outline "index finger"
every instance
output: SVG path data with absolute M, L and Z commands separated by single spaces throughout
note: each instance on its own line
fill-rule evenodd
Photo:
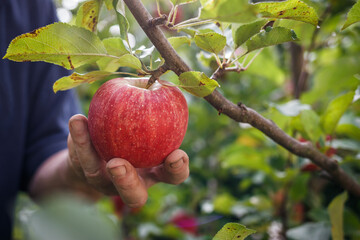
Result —
M 112 186 L 111 181 L 106 171 L 106 163 L 99 158 L 97 153 L 92 144 L 88 130 L 87 119 L 84 115 L 74 115 L 69 121 L 69 126 L 71 137 L 74 143 L 76 153 L 82 168 L 85 176 L 88 182 L 102 192 L 108 193 L 110 190 L 110 193 L 116 192 L 115 188 Z

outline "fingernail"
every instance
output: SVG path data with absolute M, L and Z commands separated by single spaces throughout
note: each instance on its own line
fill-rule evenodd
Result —
M 112 176 L 115 177 L 122 177 L 126 175 L 126 167 L 122 165 L 123 166 L 117 166 L 119 167 L 112 168 L 109 170 Z
M 177 168 L 181 167 L 184 162 L 183 158 L 179 159 L 179 160 L 175 162 L 170 164 L 170 167 L 173 168 Z

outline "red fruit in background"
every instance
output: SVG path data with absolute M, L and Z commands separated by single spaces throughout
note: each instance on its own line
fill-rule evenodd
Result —
M 117 78 L 108 81 L 101 86 L 95 94 L 90 104 L 88 116 L 88 123 L 89 131 L 93 145 L 101 158 L 106 161 L 116 157 L 123 158 L 129 161 L 134 167 L 141 168 L 146 168 L 155 166 L 161 164 L 164 160 L 171 152 L 180 147 L 186 132 L 188 121 L 188 110 L 186 101 L 180 90 L 174 86 L 162 85 L 156 81 L 149 89 L 145 89 L 148 79 Z
M 126 207 L 126 205 L 122 200 L 120 196 L 112 196 L 111 199 L 114 206 L 115 213 L 118 217 L 122 217 L 123 212 Z
M 274 208 L 276 212 L 275 213 L 277 216 L 280 215 L 280 209 L 283 204 L 284 204 L 285 200 L 285 193 L 284 189 L 279 189 L 278 191 L 274 193 L 271 197 Z
M 141 207 L 137 208 L 131 208 L 126 205 L 123 201 L 120 196 L 112 196 L 111 199 L 114 207 L 114 211 L 116 215 L 120 218 L 125 214 L 130 214 L 128 213 L 135 214 L 141 211 Z
M 308 163 L 306 164 L 301 167 L 301 171 L 304 172 L 311 172 L 320 170 L 320 167 L 319 167 L 313 163 Z
M 296 222 L 299 223 L 303 222 L 303 221 L 305 217 L 305 207 L 303 203 L 296 203 L 296 204 L 292 206 L 292 212 L 291 219 Z
M 176 226 L 184 231 L 192 234 L 196 234 L 198 230 L 198 225 L 197 221 L 195 217 L 189 214 L 182 212 L 178 212 L 171 220 L 171 222 Z
M 336 149 L 332 147 L 331 147 L 327 149 L 325 153 L 326 156 L 331 157 L 336 154 Z
M 302 137 L 299 137 L 298 140 L 299 141 L 303 143 L 310 142 L 308 140 Z
M 330 135 L 327 135 L 326 137 L 326 141 L 330 141 L 334 140 L 334 137 Z

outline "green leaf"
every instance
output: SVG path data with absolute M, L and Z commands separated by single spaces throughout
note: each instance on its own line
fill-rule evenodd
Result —
M 351 151 L 358 152 L 360 148 L 360 141 L 357 141 L 349 139 L 334 139 L 336 140 L 332 140 L 332 147 L 336 149 L 350 150 Z
M 355 90 L 359 84 L 359 80 L 356 76 L 360 71 L 359 54 L 355 53 L 351 54 L 343 54 L 335 49 L 328 49 L 321 54 L 323 59 L 323 60 L 318 59 L 321 62 L 313 74 L 311 90 L 302 94 L 301 99 L 302 102 L 310 104 L 315 104 L 321 106 L 322 104 L 330 102 L 334 96 L 339 95 L 350 90 Z M 337 54 L 333 55 L 335 51 Z
M 213 54 L 207 53 L 209 52 L 199 51 L 201 52 L 196 55 L 197 59 L 202 65 L 207 67 L 216 69 L 218 66 L 217 61 L 216 63 L 216 58 Z
M 346 136 L 346 137 L 354 139 L 360 141 L 360 128 L 354 125 L 349 123 L 344 123 L 346 124 L 339 124 L 336 128 L 335 133 L 338 135 Z
M 233 28 L 233 38 L 236 45 L 236 48 L 243 44 L 244 43 L 254 35 L 258 33 L 267 22 L 267 20 L 259 20 L 254 22 L 246 24 L 243 24 L 235 28 Z
M 289 191 L 289 195 L 292 201 L 297 202 L 298 202 L 304 199 L 306 196 L 308 192 L 308 185 L 310 177 L 310 174 L 306 173 L 302 173 L 293 178 L 290 190 Z
M 236 203 L 236 198 L 230 194 L 228 193 L 223 193 L 218 195 L 213 199 L 213 203 L 214 209 L 218 213 L 227 215 L 231 214 L 231 210 L 232 208 Z
M 291 129 L 292 127 L 293 129 L 298 131 L 302 136 L 306 137 L 306 133 L 300 117 L 300 114 L 299 116 L 293 117 L 290 122 Z
M 124 44 L 122 39 L 117 37 L 112 37 L 114 38 L 108 38 L 103 40 L 103 43 L 109 55 L 119 57 L 117 58 L 104 57 L 97 61 L 97 63 L 101 71 L 102 70 L 112 72 L 117 70 L 120 67 L 130 67 L 138 70 L 142 68 L 142 66 L 140 60 L 134 56 L 130 54 L 130 53 L 126 48 Z
M 309 238 L 307 236 L 311 236 L 309 239 L 315 239 L 320 240 L 330 239 L 330 230 L 327 222 L 315 222 L 317 223 L 308 222 L 296 227 L 290 229 L 286 232 L 286 236 L 290 239 L 299 240 L 304 240 Z
M 217 232 L 218 233 L 214 236 L 213 240 L 243 240 L 248 236 L 256 232 L 255 230 L 249 229 L 242 225 L 237 223 L 228 223 L 224 225 L 221 230 Z
M 186 72 L 182 73 L 179 77 L 179 81 L 181 82 L 181 87 L 190 93 L 196 96 L 200 97 L 204 97 L 212 93 L 215 89 L 215 88 L 220 86 L 217 81 L 214 80 L 209 78 L 203 73 L 202 72 L 188 71 L 190 72 Z
M 196 0 L 172 0 L 170 1 L 174 4 L 172 5 L 179 5 L 186 4 L 198 1 Z
M 193 38 L 198 31 L 190 28 L 183 28 L 179 30 L 183 32 L 185 33 Z
M 111 214 L 100 210 L 98 206 L 92 205 L 76 196 L 65 195 L 63 194 L 50 197 L 43 201 L 40 209 L 30 212 L 26 219 L 26 232 L 30 239 L 42 240 L 46 240 L 50 239 L 55 240 L 67 239 L 86 240 L 96 240 L 100 239 L 105 240 L 121 239 L 120 235 L 115 222 L 113 220 Z
M 118 23 L 120 28 L 120 37 L 127 40 L 127 35 L 129 28 L 129 23 L 125 15 L 125 3 L 121 0 L 113 0 L 113 8 L 115 9 Z
M 304 104 L 300 104 L 302 103 L 298 100 L 292 100 L 288 102 L 283 104 L 276 104 L 275 107 L 279 112 L 286 116 L 290 116 L 293 117 L 297 116 L 304 110 L 309 110 L 311 109 L 310 105 Z
M 14 61 L 43 61 L 59 65 L 69 69 L 73 69 L 82 65 L 94 62 L 100 58 L 108 56 L 105 47 L 98 37 L 92 32 L 82 28 L 63 23 L 54 23 L 25 34 L 19 36 L 12 40 L 4 57 Z
M 350 26 L 351 25 L 355 23 L 360 21 L 360 1 L 357 1 L 357 3 L 355 3 L 348 13 L 346 22 L 345 23 L 341 30 L 343 30 Z
M 99 17 L 99 11 L 100 7 L 99 2 L 98 0 L 93 0 L 85 2 L 81 5 L 77 12 L 76 21 L 76 25 L 80 27 L 83 27 L 93 32 L 95 32 Z
M 300 117 L 301 122 L 303 126 L 304 130 L 309 138 L 314 143 L 318 141 L 322 134 L 322 132 L 320 126 L 320 119 L 318 115 L 312 110 L 305 110 L 301 112 Z
M 196 34 L 194 38 L 196 45 L 202 49 L 216 54 L 220 52 L 226 45 L 226 37 L 220 34 L 213 32 L 206 32 L 208 33 L 204 33 Z
M 100 70 L 107 71 L 115 71 L 120 67 L 129 67 L 138 70 L 142 69 L 142 65 L 139 59 L 133 55 L 129 54 L 126 54 L 116 58 L 112 57 L 104 57 L 100 59 L 97 63 L 100 69 Z
M 119 56 L 119 57 L 130 53 L 128 49 L 125 46 L 122 39 L 118 37 L 110 37 L 112 38 L 107 38 L 102 40 L 103 43 L 108 53 L 108 54 L 112 55 Z
M 172 37 L 168 38 L 168 40 L 173 47 L 175 49 L 176 49 L 181 46 L 181 45 L 186 44 L 190 46 L 191 44 L 191 39 L 185 36 L 181 36 L 177 37 Z
M 298 21 L 289 19 L 284 19 L 286 20 L 281 20 L 275 21 L 273 26 L 276 27 L 283 27 L 294 30 L 294 31 L 300 40 L 301 38 L 301 45 L 304 47 L 308 47 L 311 45 L 312 41 L 312 37 L 316 27 L 313 25 Z
M 348 196 L 347 192 L 345 192 L 335 197 L 329 205 L 328 210 L 330 217 L 332 228 L 331 226 L 332 239 L 337 240 L 343 240 L 344 238 L 343 221 L 344 205 L 348 198 Z
M 67 90 L 76 87 L 81 84 L 84 83 L 93 83 L 94 81 L 101 80 L 111 75 L 113 75 L 114 74 L 109 72 L 103 71 L 94 71 L 84 74 L 73 73 L 69 76 L 66 76 L 61 78 L 54 83 L 53 88 L 54 92 Z
M 263 31 L 257 34 L 251 38 L 247 41 L 246 40 L 247 52 L 255 51 L 254 50 L 266 47 L 283 43 L 298 40 L 298 39 L 294 31 L 283 27 L 275 27 L 268 31 Z
M 220 155 L 220 159 L 222 168 L 227 169 L 236 169 L 234 168 L 246 169 L 256 171 L 262 171 L 270 175 L 271 175 L 273 170 L 271 168 L 268 164 L 266 157 L 269 152 L 265 150 L 260 151 L 257 148 L 244 146 L 244 143 L 241 147 L 239 144 L 235 144 L 221 151 Z
M 330 134 L 334 131 L 341 117 L 345 112 L 352 102 L 355 94 L 355 91 L 351 91 L 338 97 L 331 101 L 328 106 L 321 118 L 321 125 L 326 134 Z
M 304 22 L 309 23 L 316 26 L 318 25 L 318 17 L 315 9 L 309 6 L 305 3 L 301 1 L 297 0 L 287 0 L 289 1 L 277 2 L 264 2 L 256 4 L 255 5 L 258 13 L 260 13 L 262 17 L 266 18 L 275 19 L 290 19 Z
M 200 19 L 212 19 L 220 21 L 227 22 L 245 23 L 254 21 L 256 18 L 256 13 L 254 5 L 248 3 L 248 0 L 200 0 L 202 6 L 200 14 Z
M 113 0 L 104 0 L 105 5 L 108 10 L 112 10 L 113 8 Z
M 250 74 L 257 79 L 262 79 L 269 82 L 269 84 L 275 84 L 278 86 L 285 84 L 286 74 L 287 76 L 286 70 L 282 67 L 277 58 L 275 58 L 277 50 L 270 48 L 266 48 L 261 51 L 261 54 L 257 54 L 257 52 L 251 52 L 254 54 L 246 55 L 248 56 L 245 62 L 245 66 L 250 63 L 251 59 L 254 59 L 255 55 L 257 55 L 255 60 L 251 62 L 250 66 L 246 69 L 246 74 Z M 243 61 L 240 58 L 239 61 Z M 246 56 L 244 56 L 244 60 L 245 58 Z M 261 69 L 261 71 L 258 70 Z

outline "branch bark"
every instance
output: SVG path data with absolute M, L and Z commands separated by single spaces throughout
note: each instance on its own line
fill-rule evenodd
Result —
M 273 122 L 265 118 L 254 110 L 242 104 L 237 105 L 228 100 L 219 92 L 216 90 L 211 94 L 203 98 L 210 103 L 214 108 L 237 122 L 248 123 L 262 132 L 274 141 L 292 153 L 302 157 L 308 158 L 330 174 L 334 181 L 355 196 L 360 197 L 360 185 L 346 173 L 342 169 L 335 160 L 331 159 L 316 149 L 312 144 L 302 143 L 293 138 L 288 135 Z M 169 69 L 173 71 L 178 75 L 187 71 L 191 71 L 190 67 L 183 61 L 172 47 L 158 26 L 148 25 L 151 21 L 152 17 L 142 3 L 141 0 L 123 0 L 143 30 L 165 60 Z

